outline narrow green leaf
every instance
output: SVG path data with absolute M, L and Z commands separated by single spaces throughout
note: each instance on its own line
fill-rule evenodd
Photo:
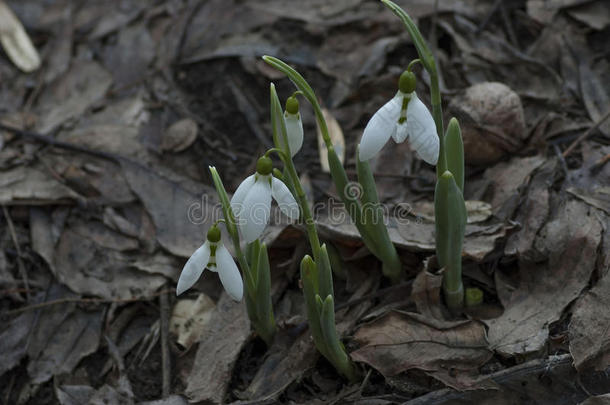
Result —
M 328 351 L 324 341 L 320 326 L 320 311 L 318 310 L 316 297 L 317 295 L 317 270 L 316 265 L 312 258 L 308 255 L 305 255 L 301 261 L 300 271 L 302 287 L 305 300 L 307 316 L 310 330 L 317 348 L 321 354 L 328 358 Z
M 463 301 L 463 289 L 461 275 L 462 250 L 466 221 L 466 209 L 463 197 L 451 173 L 446 170 L 437 182 L 435 193 L 436 248 L 439 265 L 445 268 L 443 287 L 450 309 L 455 310 L 461 308 Z
M 380 205 L 373 174 L 368 161 L 361 161 L 356 157 L 358 178 L 359 183 L 362 187 L 362 195 L 361 199 L 362 205 L 362 218 L 366 225 L 367 233 L 376 251 L 372 252 L 383 262 L 383 274 L 394 282 L 398 282 L 402 275 L 402 265 L 395 247 L 391 240 L 385 221 L 383 209 Z M 358 156 L 359 151 L 357 147 L 356 156 Z
M 331 265 L 332 270 L 333 272 L 333 276 L 335 276 L 342 280 L 347 280 L 347 272 L 344 266 L 344 264 L 338 251 L 336 247 L 332 243 L 331 241 L 326 244 L 327 251 Z
M 270 268 L 266 245 L 264 243 L 259 245 L 259 252 L 257 256 L 258 261 L 257 265 L 258 273 L 256 300 L 257 310 L 261 324 L 259 329 L 259 333 L 264 330 L 266 336 L 262 336 L 265 341 L 272 340 L 275 330 L 275 322 L 273 313 L 272 300 L 270 289 Z
M 346 353 L 343 345 L 340 340 L 336 330 L 335 322 L 334 301 L 332 296 L 328 295 L 325 299 L 322 305 L 322 309 L 320 317 L 322 334 L 324 337 L 329 353 L 329 359 L 341 374 L 342 374 L 351 381 L 354 381 L 358 378 L 352 362 Z M 322 302 L 322 301 L 318 295 L 318 299 Z
M 333 295 L 333 290 L 332 271 L 326 245 L 322 244 L 320 251 L 320 259 L 318 265 L 318 293 L 322 296 Z
M 459 189 L 463 194 L 464 186 L 464 150 L 460 127 L 457 119 L 454 116 L 449 123 L 445 137 L 445 146 L 448 170 L 452 173 Z

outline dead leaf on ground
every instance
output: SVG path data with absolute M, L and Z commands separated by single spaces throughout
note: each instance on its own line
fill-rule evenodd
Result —
M 583 101 L 591 119 L 595 123 L 604 117 L 610 110 L 610 97 L 606 92 L 602 81 L 597 74 L 590 67 L 588 61 L 580 60 L 579 67 L 579 77 L 580 87 L 582 94 Z M 610 121 L 607 119 L 599 125 L 598 129 L 608 137 L 610 134 Z
M 545 157 L 537 155 L 537 156 L 521 158 L 515 157 L 506 162 L 501 162 L 487 169 L 483 176 L 491 182 L 493 189 L 493 196 L 491 201 L 492 211 L 496 214 L 501 211 L 503 206 L 509 199 L 518 197 L 519 193 L 519 187 L 521 187 L 535 169 L 541 166 L 545 161 Z
M 79 60 L 74 62 L 68 71 L 49 86 L 41 95 L 38 101 L 36 110 L 40 118 L 36 126 L 40 133 L 47 134 L 68 120 L 80 116 L 94 104 L 102 100 L 113 82 L 110 74 L 96 62 L 92 61 Z
M 435 252 L 434 224 L 426 223 L 416 220 L 393 217 L 388 221 L 387 225 L 391 241 L 398 247 L 414 252 Z M 483 261 L 495 248 L 496 242 L 507 236 L 507 232 L 514 227 L 500 223 L 495 224 L 485 225 L 468 224 L 466 228 L 463 255 L 468 258 L 478 262 Z M 351 221 L 347 213 L 343 209 L 335 208 L 330 216 L 321 213 L 317 216 L 316 224 L 324 235 L 334 239 L 360 241 L 360 237 L 356 227 Z
M 470 200 L 466 200 L 465 203 L 467 211 L 467 223 L 471 224 L 483 222 L 490 218 L 492 215 L 491 205 L 483 201 Z M 417 217 L 420 217 L 432 223 L 434 222 L 434 203 L 430 201 L 420 201 L 412 203 L 412 214 Z
M 314 366 L 318 356 L 312 340 L 308 332 L 302 334 L 290 345 L 286 345 L 285 342 L 279 342 L 277 338 L 264 362 L 258 370 L 247 390 L 239 394 L 245 404 L 252 403 L 252 404 L 274 400 L 292 383 L 302 377 L 305 372 Z
M 133 191 L 138 196 L 153 220 L 156 229 L 158 242 L 170 252 L 180 257 L 188 257 L 203 243 L 206 229 L 212 221 L 220 217 L 221 211 L 214 193 L 206 186 L 202 186 L 200 195 L 194 195 L 176 183 L 161 176 L 144 167 L 125 162 L 122 165 L 124 175 Z
M 505 84 L 497 82 L 485 82 L 469 87 L 463 94 L 452 98 L 448 111 L 459 119 L 464 143 L 464 151 L 465 159 L 468 164 L 474 165 L 495 163 L 504 156 L 519 151 L 526 136 L 523 107 L 519 96 Z
M 589 0 L 527 0 L 527 14 L 539 22 L 546 24 L 550 23 L 555 15 L 563 8 L 575 6 L 589 2 Z
M 327 109 L 323 108 L 322 111 L 325 121 L 326 121 L 331 142 L 338 157 L 342 164 L 345 160 L 345 153 L 346 149 L 345 144 L 345 140 L 342 129 L 338 122 L 334 117 Z M 319 126 L 316 126 L 317 130 L 318 147 L 320 163 L 323 171 L 330 174 L 330 168 L 328 162 L 328 152 Z
M 433 377 L 437 373 L 451 370 L 451 376 L 442 376 L 445 383 L 453 380 L 452 386 L 459 389 L 467 388 L 460 383 L 461 374 L 468 374 L 485 363 L 492 355 L 487 346 L 485 327 L 477 321 L 446 322 L 429 319 L 417 314 L 393 311 L 362 327 L 355 333 L 355 339 L 361 344 L 361 348 L 350 354 L 354 360 L 367 363 L 385 375 L 391 376 L 413 368 L 429 371 Z
M 104 63 L 107 69 L 112 73 L 114 80 L 113 87 L 119 91 L 126 86 L 132 86 L 146 77 L 148 68 L 155 56 L 155 44 L 152 39 L 145 23 L 131 25 L 120 31 L 116 44 L 108 45 L 103 54 Z M 137 52 L 133 51 L 137 48 Z
M 427 405 L 431 404 L 440 405 L 472 404 L 483 405 L 512 405 L 530 403 L 542 405 L 572 404 L 587 398 L 592 393 L 607 392 L 610 381 L 605 373 L 578 373 L 572 366 L 572 359 L 569 354 L 551 356 L 526 362 L 515 366 L 503 369 L 481 377 L 479 385 L 486 381 L 491 384 L 474 390 L 458 392 L 450 388 L 437 390 L 408 401 L 403 405 Z
M 598 30 L 602 30 L 610 24 L 610 10 L 604 0 L 598 0 L 575 7 L 569 9 L 568 12 L 571 16 L 594 29 Z
M 176 342 L 187 350 L 195 343 L 199 341 L 202 334 L 209 325 L 215 305 L 215 304 L 209 297 L 204 294 L 199 294 L 196 300 L 188 299 L 184 299 L 178 300 L 173 309 L 170 321 L 170 331 L 176 338 Z
M 532 178 L 527 190 L 524 191 L 524 199 L 519 207 L 516 215 L 513 220 L 520 225 L 520 229 L 514 234 L 509 236 L 504 250 L 506 255 L 519 255 L 523 258 L 530 257 L 536 253 L 533 244 L 538 232 L 548 218 L 550 207 L 550 188 L 559 162 L 555 159 L 550 159 L 539 168 L 531 173 Z
M 34 383 L 38 384 L 46 381 L 55 375 L 67 373 L 71 373 L 82 359 L 97 350 L 101 336 L 102 318 L 102 311 L 86 311 L 78 307 L 73 303 L 67 303 L 47 307 L 42 310 L 31 336 L 28 340 L 27 353 L 30 359 L 28 363 L 28 373 Z M 68 291 L 65 287 L 55 284 L 50 289 L 46 300 L 53 300 L 65 298 L 74 298 L 75 294 Z
M 445 318 L 442 312 L 443 305 L 441 299 L 442 275 L 432 274 L 424 269 L 418 273 L 412 285 L 411 298 L 414 302 L 417 308 L 418 312 L 425 316 L 433 319 L 444 320 Z
M 578 296 L 588 283 L 596 262 L 596 252 L 601 239 L 601 223 L 585 204 L 577 201 L 567 201 L 556 210 L 552 218 L 543 229 L 535 242 L 538 250 L 549 257 L 548 263 L 520 262 L 520 283 L 518 288 L 509 295 L 508 302 L 503 302 L 506 311 L 498 318 L 485 321 L 489 328 L 489 336 L 490 347 L 499 353 L 506 356 L 523 355 L 541 350 L 547 341 L 550 324 L 559 319 L 565 307 Z
M 223 292 L 210 321 L 210 328 L 206 329 L 201 338 L 191 373 L 189 375 L 185 392 L 189 399 L 194 402 L 206 401 L 216 404 L 222 404 L 231 378 L 233 366 L 247 338 L 250 334 L 250 323 L 246 312 L 245 303 L 233 301 L 227 294 Z
M 73 220 L 63 231 L 58 243 L 53 267 L 57 278 L 76 292 L 108 299 L 127 299 L 151 295 L 166 282 L 166 278 L 158 274 L 148 274 L 138 270 L 131 264 L 137 258 L 130 252 L 122 252 L 123 248 L 131 246 L 135 250 L 139 245 L 133 238 L 129 238 L 107 228 L 100 223 L 96 226 L 95 222 L 84 222 L 80 220 Z M 95 227 L 97 232 L 91 231 Z
M 0 335 L 0 356 L 2 360 L 0 363 L 0 376 L 15 367 L 27 353 L 27 348 L 24 343 L 28 337 L 34 321 L 34 311 L 26 311 L 26 312 L 4 324 L 2 332 Z
M 68 203 L 81 198 L 78 194 L 51 175 L 46 169 L 37 167 L 19 166 L 10 170 L 0 172 L 0 204 L 27 204 L 34 205 Z
M 172 152 L 180 152 L 190 147 L 197 138 L 198 128 L 197 123 L 193 120 L 189 118 L 184 118 L 175 122 L 164 132 L 161 144 L 162 150 Z
M 575 304 L 569 328 L 570 352 L 574 359 L 574 365 L 579 371 L 592 366 L 597 370 L 603 370 L 610 366 L 610 315 L 608 309 L 610 305 L 610 276 L 606 275 L 589 291 L 582 296 Z
M 20 21 L 6 4 L 4 1 L 0 1 L 0 41 L 4 50 L 11 60 L 18 68 L 27 73 L 37 70 L 40 66 L 41 62 L 39 55 Z
M 596 169 L 597 162 L 602 161 L 606 156 L 610 154 L 610 146 L 602 146 L 597 148 L 593 148 L 586 143 L 582 147 L 583 162 L 581 168 L 571 171 L 565 184 L 567 192 L 578 198 L 593 207 L 603 210 L 610 215 L 610 165 L 607 163 Z
M 610 405 L 610 394 L 602 394 L 604 395 L 592 396 L 579 404 L 580 405 Z

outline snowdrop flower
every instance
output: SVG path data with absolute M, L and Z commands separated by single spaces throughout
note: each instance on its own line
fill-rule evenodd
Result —
M 412 147 L 423 160 L 430 164 L 434 165 L 438 162 L 439 148 L 439 141 L 436 131 L 435 123 L 428 109 L 418 97 L 415 92 L 415 75 L 407 70 L 401 74 L 399 82 L 399 89 L 395 96 L 376 112 L 365 127 L 359 150 L 359 161 L 365 161 L 374 157 L 382 148 L 391 136 L 396 143 L 401 143 L 408 139 Z
M 276 200 L 282 213 L 294 221 L 299 218 L 299 207 L 292 194 L 284 183 L 271 175 L 272 169 L 272 161 L 268 156 L 262 156 L 257 163 L 256 173 L 248 177 L 243 181 L 235 192 L 231 200 L 231 207 L 235 215 L 245 241 L 249 243 L 260 237 L 269 221 L 271 201 L 272 197 Z
M 286 127 L 289 146 L 290 153 L 293 158 L 303 145 L 304 134 L 303 127 L 299 111 L 299 104 L 297 98 L 293 95 L 286 100 L 286 108 L 284 114 L 284 119 Z
M 222 284 L 228 294 L 236 301 L 241 301 L 243 294 L 243 282 L 239 271 L 231 255 L 222 242 L 220 228 L 215 224 L 208 230 L 206 242 L 194 252 L 185 265 L 178 281 L 176 293 L 179 295 L 194 285 L 200 277 L 205 268 L 218 273 Z

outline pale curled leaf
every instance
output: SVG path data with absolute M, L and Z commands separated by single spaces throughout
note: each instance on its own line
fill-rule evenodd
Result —
M 23 26 L 19 20 L 4 1 L 0 1 L 0 41 L 6 53 L 14 64 L 21 70 L 28 73 L 38 69 L 41 65 L 41 61 L 38 53 L 31 41 Z
M 345 141 L 343 132 L 339 123 L 327 109 L 322 109 L 323 116 L 327 124 L 331 141 L 336 153 L 338 156 L 341 163 L 343 164 L 345 160 Z M 328 160 L 328 152 L 319 126 L 317 126 L 317 134 L 320 163 L 323 171 L 329 174 L 330 170 Z
M 170 332 L 176 337 L 176 341 L 183 347 L 188 350 L 195 342 L 197 342 L 204 331 L 208 326 L 215 306 L 214 302 L 205 294 L 199 294 L 196 300 L 186 299 L 178 300 L 174 306 L 170 320 Z

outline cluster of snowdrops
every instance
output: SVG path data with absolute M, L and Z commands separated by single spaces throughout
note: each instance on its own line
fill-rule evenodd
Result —
M 466 216 L 463 194 L 464 176 L 463 146 L 458 122 L 453 118 L 444 132 L 435 60 L 415 24 L 403 10 L 389 0 L 381 1 L 403 21 L 417 49 L 420 58 L 410 63 L 398 80 L 397 93 L 373 115 L 365 128 L 357 150 L 357 173 L 362 192 L 356 196 L 350 194 L 348 177 L 331 141 L 325 119 L 314 91 L 298 72 L 277 58 L 264 55 L 263 60 L 288 76 L 298 89 L 285 101 L 283 109 L 273 84 L 270 85 L 271 117 L 274 146 L 258 159 L 255 172 L 244 179 L 230 200 L 216 168 L 209 167 L 222 205 L 224 218 L 218 220 L 208 229 L 206 241 L 193 254 L 184 266 L 177 285 L 178 295 L 195 285 L 205 269 L 217 273 L 227 293 L 235 300 L 245 299 L 249 317 L 255 330 L 267 344 L 271 344 L 276 330 L 270 291 L 270 271 L 266 245 L 259 240 L 269 222 L 272 200 L 276 201 L 282 214 L 295 221 L 300 220 L 304 225 L 312 252 L 301 260 L 300 274 L 310 330 L 317 348 L 343 376 L 353 381 L 358 379 L 358 373 L 345 351 L 335 328 L 332 271 L 327 249 L 320 241 L 305 194 L 292 159 L 302 147 L 304 134 L 298 98 L 303 97 L 312 105 L 326 148 L 331 175 L 339 194 L 368 249 L 381 261 L 383 274 L 394 282 L 398 282 L 403 274 L 400 258 L 388 235 L 369 162 L 391 138 L 397 143 L 408 141 L 419 157 L 429 164 L 437 166 L 437 182 L 435 194 L 436 254 L 439 266 L 444 272 L 443 290 L 446 304 L 453 313 L 459 312 L 464 300 L 464 292 L 461 280 L 461 254 Z M 420 63 L 429 74 L 432 114 L 416 93 L 416 76 L 413 70 Z M 235 260 L 222 241 L 222 223 L 233 245 Z M 282 161 L 282 169 L 273 167 L 272 154 Z

